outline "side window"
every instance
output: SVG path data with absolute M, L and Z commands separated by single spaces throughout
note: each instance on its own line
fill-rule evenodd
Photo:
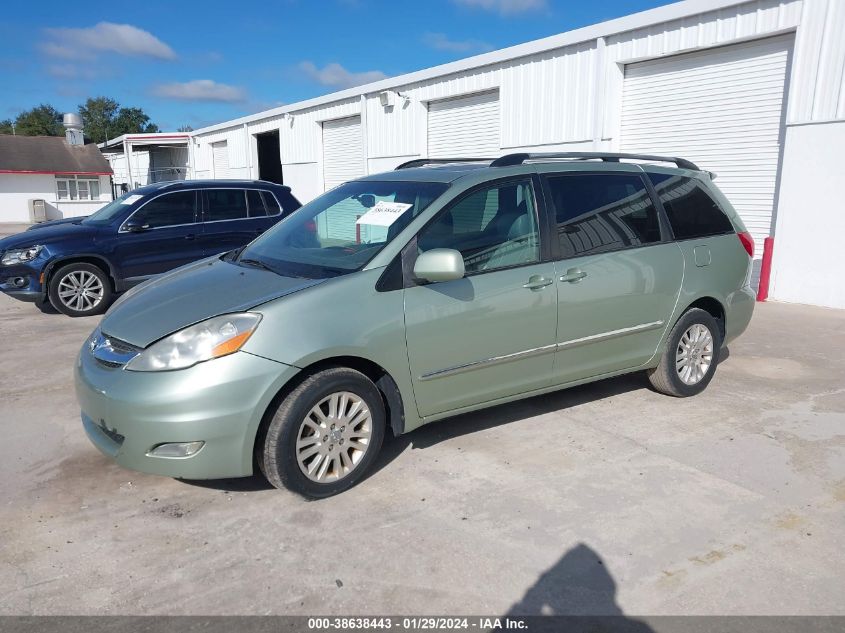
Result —
M 286 214 L 288 214 L 302 206 L 300 202 L 287 190 L 275 191 L 275 195 L 264 191 L 264 195 L 268 210 L 273 209 L 278 209 L 278 204 L 281 203 L 282 210 Z M 275 198 L 272 202 L 272 208 L 270 202 L 270 198 Z
M 143 206 L 133 215 L 132 219 L 153 228 L 178 225 L 190 224 L 195 222 L 195 202 L 196 196 L 194 191 L 182 191 L 162 195 L 152 200 Z
M 260 193 L 263 198 L 268 215 L 278 215 L 281 211 L 279 204 L 276 198 L 271 192 L 264 191 Z
M 661 241 L 660 225 L 656 209 L 641 178 L 633 174 L 586 174 L 570 173 L 547 177 L 547 182 L 555 211 L 558 236 L 562 257 L 567 258 L 639 246 Z
M 661 173 L 650 173 L 648 174 L 663 205 L 676 239 L 683 240 L 733 232 L 733 227 L 729 219 L 696 179 Z
M 205 211 L 204 218 L 205 222 L 248 218 L 245 190 L 239 189 L 206 189 L 207 201 L 207 207 Z
M 419 234 L 417 243 L 421 253 L 436 248 L 450 248 L 462 253 L 467 273 L 483 272 L 513 266 L 538 262 L 540 258 L 538 225 L 532 185 L 529 179 L 521 181 L 512 181 L 472 192 L 449 207 Z
M 250 218 L 255 217 L 263 217 L 267 215 L 267 212 L 260 192 L 256 190 L 247 190 L 248 213 Z

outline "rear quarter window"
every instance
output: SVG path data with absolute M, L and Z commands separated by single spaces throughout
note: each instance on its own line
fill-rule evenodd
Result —
M 272 192 L 266 191 L 262 192 L 269 215 L 275 215 L 279 213 L 288 214 L 302 206 L 300 202 L 288 191 L 283 189 L 279 189 Z
M 732 223 L 701 183 L 692 178 L 669 174 L 648 172 L 648 175 L 666 212 L 676 240 L 685 240 L 735 232 Z

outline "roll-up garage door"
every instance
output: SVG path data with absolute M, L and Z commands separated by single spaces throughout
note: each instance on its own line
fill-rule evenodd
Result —
M 228 178 L 229 174 L 229 167 L 228 148 L 226 141 L 211 143 L 213 162 L 213 177 L 217 179 L 224 178 Z
M 499 156 L 500 149 L 499 93 L 495 91 L 470 96 L 431 102 L 428 109 L 428 157 L 434 158 Z
M 345 182 L 361 177 L 364 173 L 364 157 L 362 140 L 361 120 L 358 116 L 323 122 L 323 162 L 325 191 L 331 189 Z M 331 240 L 336 240 L 340 244 L 355 240 L 359 235 L 356 220 L 368 210 L 354 200 L 350 199 L 333 206 L 319 217 L 318 222 L 325 224 L 319 228 L 321 233 Z
M 755 239 L 755 257 L 761 257 L 763 239 L 774 232 L 772 219 L 779 162 L 786 77 L 792 41 L 791 35 L 762 40 L 627 65 L 625 71 L 620 146 L 621 151 L 676 155 L 688 158 L 702 168 L 717 173 L 716 183 L 736 208 Z
M 361 120 L 358 116 L 323 122 L 323 162 L 325 190 L 329 190 L 342 183 L 359 177 L 364 174 Z

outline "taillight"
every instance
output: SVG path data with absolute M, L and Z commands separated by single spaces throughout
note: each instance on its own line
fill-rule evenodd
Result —
M 737 235 L 744 248 L 750 257 L 753 258 L 754 252 L 754 242 L 753 238 L 750 233 L 746 231 L 738 233 Z

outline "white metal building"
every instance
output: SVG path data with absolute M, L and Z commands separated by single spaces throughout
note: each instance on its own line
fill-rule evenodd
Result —
M 189 133 L 135 133 L 122 135 L 98 145 L 113 170 L 113 184 L 116 196 L 130 189 L 162 181 L 186 179 L 188 171 L 188 145 L 190 137 Z
M 756 240 L 756 258 L 762 255 L 764 237 L 776 236 L 770 296 L 775 299 L 845 308 L 845 284 L 838 248 L 845 229 L 845 202 L 837 190 L 845 169 L 845 0 L 687 0 L 674 4 L 505 49 L 270 110 L 193 132 L 190 156 L 194 178 L 257 177 L 277 158 L 263 149 L 275 143 L 284 180 L 304 202 L 347 179 L 388 170 L 414 157 L 495 156 L 515 151 L 596 150 L 648 152 L 683 156 L 718 174 L 717 183 L 737 207 Z

